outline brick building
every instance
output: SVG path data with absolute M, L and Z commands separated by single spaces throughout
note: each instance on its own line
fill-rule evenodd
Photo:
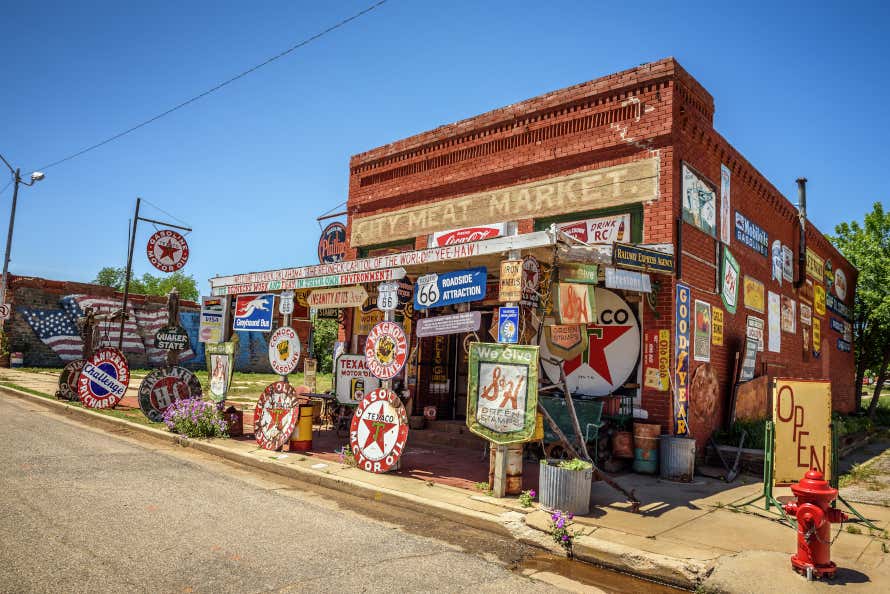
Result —
M 578 376 L 569 387 L 583 398 L 617 394 L 633 398 L 634 415 L 662 424 L 663 432 L 683 432 L 677 409 L 677 360 L 688 356 L 688 424 L 697 441 L 704 441 L 726 416 L 737 357 L 745 359 L 747 336 L 760 345 L 753 368 L 754 375 L 831 379 L 834 409 L 852 411 L 854 366 L 847 317 L 856 284 L 856 271 L 812 224 L 805 227 L 805 246 L 801 246 L 797 209 L 713 128 L 714 98 L 673 59 L 668 58 L 537 97 L 382 146 L 351 157 L 347 223 L 347 261 L 331 266 L 315 266 L 210 279 L 216 295 L 301 287 L 299 278 L 404 266 L 412 282 L 423 273 L 486 266 L 491 285 L 511 247 L 536 256 L 546 268 L 557 254 L 582 253 L 601 266 L 596 297 L 599 319 L 588 325 L 589 344 Z M 462 418 L 466 386 L 465 336 L 421 340 L 406 380 L 418 406 L 436 405 L 444 418 Z M 634 254 L 662 253 L 674 261 L 670 270 L 646 269 L 645 290 L 628 283 L 621 270 L 640 268 L 619 261 L 616 239 Z M 515 238 L 517 243 L 474 241 L 466 251 L 441 243 L 451 230 L 473 227 L 469 240 L 500 234 Z M 689 344 L 685 354 L 677 349 L 678 288 L 689 296 Z M 360 312 L 347 311 L 342 332 L 350 352 L 361 352 Z M 470 309 L 491 317 L 498 301 L 496 294 L 463 308 L 445 308 L 440 313 Z M 596 229 L 610 229 L 605 245 L 591 238 Z M 490 341 L 488 316 L 477 338 Z M 616 319 L 634 332 L 608 328 Z M 570 246 L 565 233 L 584 240 Z M 637 343 L 615 346 L 630 335 Z

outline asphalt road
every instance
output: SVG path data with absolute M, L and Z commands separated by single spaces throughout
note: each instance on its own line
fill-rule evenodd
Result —
M 456 592 L 554 592 L 554 585 L 526 578 L 509 568 L 530 552 L 513 541 L 438 520 L 415 516 L 354 497 L 306 490 L 300 484 L 217 460 L 193 450 L 94 429 L 56 415 L 39 405 L 0 394 L 0 592 L 372 592 L 433 591 Z

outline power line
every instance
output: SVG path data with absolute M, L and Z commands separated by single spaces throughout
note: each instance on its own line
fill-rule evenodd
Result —
M 250 68 L 183 102 L 136 125 L 97 143 L 83 149 L 73 154 L 38 168 L 42 171 L 73 159 L 116 140 L 185 107 L 256 71 L 263 67 L 288 55 L 298 49 L 338 29 L 383 5 L 388 0 L 380 0 L 374 4 L 310 37 L 303 40 L 291 46 L 285 50 Z

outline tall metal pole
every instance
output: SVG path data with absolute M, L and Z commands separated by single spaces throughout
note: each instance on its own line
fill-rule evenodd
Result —
M 0 304 L 6 303 L 6 298 L 8 274 L 8 268 L 10 260 L 10 254 L 15 218 L 17 202 L 17 197 L 20 181 L 20 169 L 15 169 L 14 187 L 6 246 L 5 253 L 2 277 L 2 286 L 0 286 Z
M 130 280 L 132 269 L 132 263 L 136 233 L 139 217 L 141 198 L 137 197 L 136 207 L 131 232 L 126 270 L 121 322 L 120 323 L 120 329 L 118 345 L 118 349 L 122 351 L 124 328 L 127 317 L 126 312 L 129 294 Z

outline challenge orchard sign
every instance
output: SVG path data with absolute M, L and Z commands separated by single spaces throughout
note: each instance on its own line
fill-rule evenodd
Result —
M 122 399 L 126 392 L 130 377 L 128 363 L 122 352 L 115 348 L 108 347 L 97 350 L 84 365 L 78 378 L 78 394 L 81 401 L 85 406 L 92 408 L 112 408 Z

